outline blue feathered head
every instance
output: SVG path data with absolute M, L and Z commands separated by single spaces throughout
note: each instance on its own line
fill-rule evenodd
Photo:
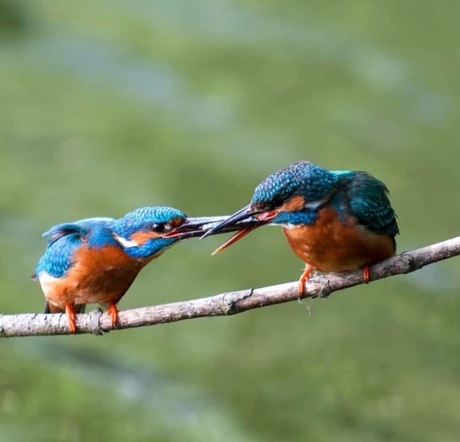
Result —
M 125 249 L 127 253 L 134 257 L 150 257 L 162 252 L 173 244 L 178 239 L 166 237 L 166 234 L 175 228 L 183 224 L 187 219 L 186 215 L 181 211 L 174 208 L 162 206 L 157 206 L 153 207 L 146 207 L 140 208 L 128 213 L 121 218 L 115 220 L 111 226 L 117 240 Z
M 322 198 L 333 189 L 337 182 L 337 178 L 329 171 L 319 166 L 307 161 L 300 161 L 286 168 L 282 169 L 267 177 L 256 187 L 250 204 L 255 207 L 261 207 L 275 209 L 283 205 L 286 201 L 295 196 L 302 196 L 306 202 L 314 201 Z

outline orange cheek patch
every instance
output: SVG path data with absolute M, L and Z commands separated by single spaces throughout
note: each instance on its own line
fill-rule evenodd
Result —
M 152 239 L 161 237 L 161 234 L 151 231 L 139 231 L 130 236 L 130 240 L 136 243 L 140 246 L 142 245 L 149 240 Z
M 278 209 L 279 212 L 290 212 L 299 211 L 303 209 L 305 203 L 305 199 L 304 197 L 300 195 L 295 195 L 297 196 L 292 197 L 281 206 Z

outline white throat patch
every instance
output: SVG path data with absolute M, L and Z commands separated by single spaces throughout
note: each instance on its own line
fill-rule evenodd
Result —
M 116 235 L 114 235 L 114 238 L 118 243 L 119 241 L 120 245 L 126 248 L 140 247 L 138 243 L 134 241 L 128 240 L 120 236 Z

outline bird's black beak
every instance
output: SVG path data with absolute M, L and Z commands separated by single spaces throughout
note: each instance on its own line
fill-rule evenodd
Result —
M 251 209 L 250 205 L 244 207 L 240 210 L 230 216 L 225 218 L 206 231 L 202 237 L 202 239 L 206 237 L 220 232 L 227 227 L 234 225 L 240 221 L 249 219 L 260 212 Z
M 209 228 L 201 238 L 220 233 L 237 230 L 237 232 L 228 240 L 213 252 L 212 255 L 213 255 L 223 250 L 239 240 L 256 228 L 268 223 L 271 220 L 276 217 L 278 213 L 275 211 L 266 211 L 256 210 L 249 205 L 244 207 L 229 217 Z
M 224 216 L 216 216 L 214 217 L 187 217 L 184 223 L 174 228 L 162 236 L 168 238 L 183 239 L 202 236 L 208 229 L 213 227 L 216 224 L 226 219 Z
M 183 239 L 207 236 L 208 234 L 217 234 L 252 228 L 257 224 L 257 220 L 253 219 L 242 220 L 231 225 L 219 227 L 219 231 L 209 233 L 210 230 L 214 230 L 215 227 L 226 221 L 230 217 L 226 216 L 213 216 L 211 217 L 187 217 L 185 222 L 164 235 L 163 237 L 168 238 Z

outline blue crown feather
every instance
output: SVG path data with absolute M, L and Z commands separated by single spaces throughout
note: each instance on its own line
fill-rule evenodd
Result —
M 280 205 L 289 198 L 295 195 L 301 195 L 305 197 L 306 202 L 319 200 L 323 198 L 337 186 L 338 178 L 329 171 L 308 161 L 300 161 L 286 168 L 280 170 L 266 178 L 256 188 L 252 200 L 253 205 L 267 204 L 275 207 Z
M 134 233 L 142 231 L 152 231 L 158 225 L 165 224 L 176 218 L 186 219 L 186 215 L 181 211 L 174 208 L 163 206 L 157 206 L 153 207 L 144 207 L 135 210 L 114 221 L 111 226 L 116 235 L 128 241 Z M 143 244 L 136 246 L 124 247 L 126 253 L 134 258 L 147 258 L 158 253 L 174 244 L 178 240 L 175 238 L 167 238 L 158 237 L 150 239 Z

